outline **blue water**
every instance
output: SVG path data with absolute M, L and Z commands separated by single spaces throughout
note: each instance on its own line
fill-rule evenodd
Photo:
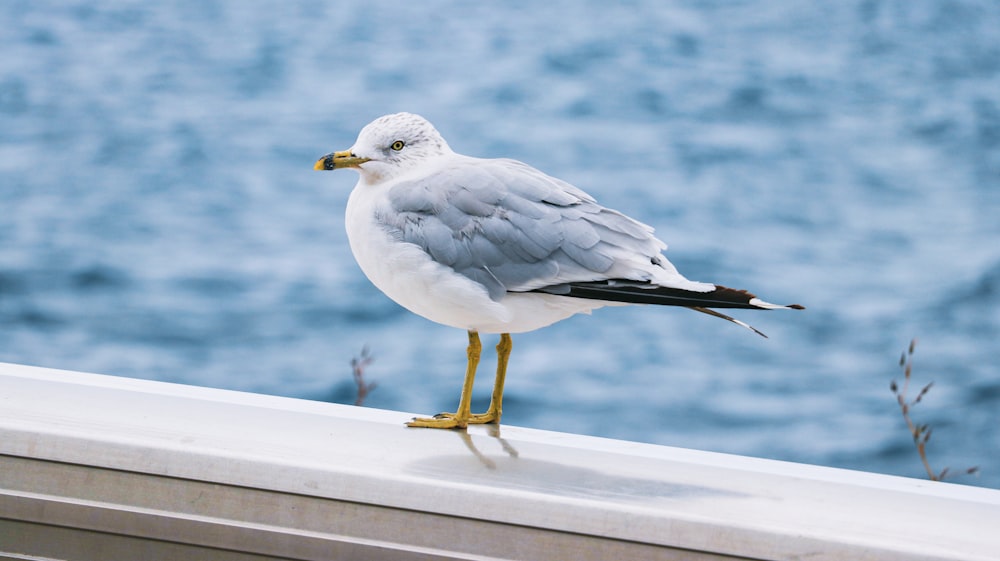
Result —
M 988 1 L 623 2 L 393 3 L 191 2 L 5 2 L 0 12 L 0 361 L 342 402 L 355 400 L 349 362 L 367 344 L 375 358 L 366 377 L 379 383 L 366 405 L 423 413 L 454 409 L 464 365 L 465 333 L 412 316 L 375 290 L 353 262 L 343 229 L 343 209 L 356 174 L 313 172 L 316 157 L 351 145 L 360 127 L 381 114 L 405 110 L 426 115 L 459 152 L 486 157 L 515 157 L 576 184 L 609 205 L 651 224 L 671 247 L 668 256 L 688 277 L 752 290 L 770 301 L 803 303 L 807 312 L 739 313 L 771 339 L 687 310 L 642 307 L 600 311 L 515 338 L 503 420 L 511 424 L 920 477 L 921 467 L 889 388 L 909 339 L 916 337 L 915 383 L 936 382 L 913 416 L 935 428 L 928 452 L 935 468 L 981 466 L 982 475 L 955 481 L 1000 488 L 1000 4 Z M 477 392 L 477 408 L 487 400 L 489 372 Z

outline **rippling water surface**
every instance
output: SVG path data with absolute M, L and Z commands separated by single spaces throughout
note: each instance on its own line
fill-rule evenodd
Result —
M 376 358 L 367 375 L 379 383 L 367 405 L 426 413 L 454 408 L 464 364 L 465 335 L 406 313 L 372 287 L 353 262 L 343 229 L 343 211 L 354 173 L 314 173 L 312 164 L 323 152 L 350 147 L 360 127 L 383 113 L 419 112 L 434 122 L 457 151 L 477 156 L 518 158 L 584 188 L 603 202 L 655 226 L 680 270 L 691 278 L 751 289 L 769 301 L 805 303 L 808 311 L 738 314 L 771 336 L 767 341 L 721 321 L 683 310 L 642 308 L 604 310 L 516 338 L 504 416 L 512 424 L 913 476 L 922 471 L 889 388 L 901 351 L 916 336 L 915 377 L 936 384 L 913 415 L 935 427 L 930 460 L 938 467 L 982 466 L 982 476 L 958 481 L 1000 488 L 1000 7 L 994 2 L 871 1 L 774 3 L 512 2 L 499 7 L 434 2 L 325 5 L 301 2 L 9 2 L 0 9 L 0 360 L 323 400 L 354 402 L 349 360 L 367 344 Z

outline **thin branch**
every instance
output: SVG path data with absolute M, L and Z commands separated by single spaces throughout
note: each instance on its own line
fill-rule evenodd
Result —
M 913 354 L 915 349 L 916 339 L 912 339 L 906 352 L 902 354 L 899 364 L 904 373 L 904 380 L 901 387 L 894 379 L 890 385 L 890 389 L 896 397 L 905 421 L 913 439 L 922 463 L 930 479 L 936 481 L 942 481 L 949 473 L 949 468 L 945 467 L 939 472 L 935 472 L 931 466 L 926 453 L 926 446 L 932 434 L 932 429 L 926 424 L 915 424 L 909 415 L 913 407 L 920 402 L 933 386 L 933 382 L 926 384 L 912 401 L 906 397 L 911 383 Z M 974 474 L 978 472 L 978 467 L 972 467 L 964 470 L 964 474 Z
M 365 369 L 374 361 L 374 357 L 371 355 L 369 347 L 367 345 L 362 348 L 360 356 L 351 358 L 352 374 L 357 387 L 357 396 L 354 405 L 359 406 L 363 404 L 369 393 L 375 389 L 377 385 L 376 381 L 368 383 L 364 380 Z

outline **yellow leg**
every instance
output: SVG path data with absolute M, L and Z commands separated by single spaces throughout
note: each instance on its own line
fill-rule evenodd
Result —
M 406 425 L 412 427 L 437 428 L 465 428 L 470 421 L 471 413 L 471 399 L 475 376 L 481 352 L 481 344 L 477 331 L 468 331 L 469 344 L 467 350 L 467 368 L 459 405 L 456 413 L 441 413 L 432 418 L 415 418 Z
M 512 339 L 508 333 L 503 333 L 496 348 L 497 354 L 497 367 L 495 381 L 490 404 L 486 413 L 482 414 L 472 415 L 469 421 L 470 424 L 476 424 L 495 423 L 499 424 L 502 413 L 502 401 L 506 371 L 509 357 L 512 347 Z

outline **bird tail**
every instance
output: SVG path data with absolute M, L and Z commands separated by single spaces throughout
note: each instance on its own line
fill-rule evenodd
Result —
M 684 307 L 729 321 L 746 328 L 762 336 L 767 337 L 762 332 L 743 322 L 714 310 L 714 308 L 765 309 L 805 309 L 799 304 L 778 305 L 765 302 L 746 290 L 739 290 L 717 285 L 712 291 L 701 292 L 661 286 L 633 281 L 621 280 L 612 280 L 603 282 L 568 283 L 537 289 L 537 291 L 572 297 L 635 304 L 651 304 Z

